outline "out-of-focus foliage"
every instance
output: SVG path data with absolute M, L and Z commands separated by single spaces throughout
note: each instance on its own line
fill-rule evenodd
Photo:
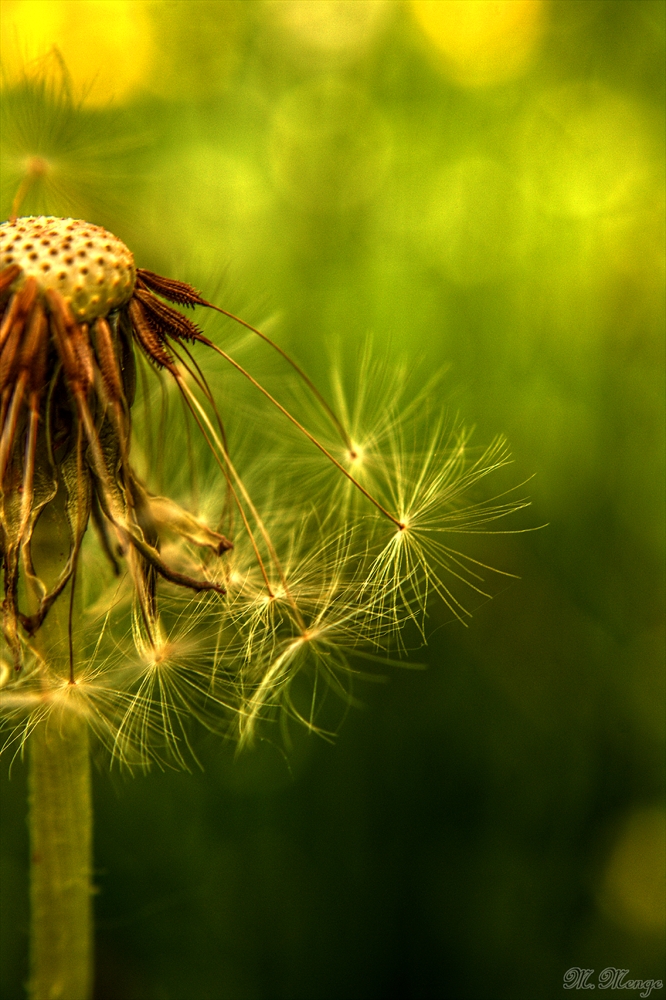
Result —
M 506 432 L 535 502 L 534 523 L 550 522 L 542 533 L 482 541 L 478 558 L 519 571 L 523 580 L 477 611 L 469 629 L 432 619 L 430 646 L 416 655 L 426 672 L 386 670 L 390 683 L 360 689 L 367 711 L 349 713 L 335 747 L 297 733 L 285 757 L 279 735 L 239 759 L 201 738 L 204 775 L 160 774 L 115 786 L 104 772 L 96 779 L 100 998 L 305 997 L 556 997 L 569 967 L 631 969 L 631 978 L 664 978 L 663 953 L 663 568 L 664 6 L 651 0 L 435 4 L 370 2 L 188 3 L 54 3 L 2 3 L 5 89 L 55 44 L 65 58 L 83 114 L 123 124 L 112 142 L 149 150 L 121 171 L 112 156 L 100 222 L 131 242 L 140 265 L 192 281 L 252 321 L 273 317 L 272 332 L 326 386 L 334 351 L 353 364 L 368 333 L 387 355 L 425 359 L 421 372 L 449 365 L 445 386 L 431 393 L 430 407 L 476 421 L 482 438 Z M 3 788 L 2 995 L 19 996 L 25 969 L 25 775 L 18 761 Z M 40 150 L 3 141 L 3 157 L 43 156 Z
M 0 150 L 0 204 L 4 220 L 19 206 L 21 214 L 111 218 L 116 225 L 129 224 L 123 214 L 130 190 L 135 198 L 140 184 L 140 171 L 151 142 L 150 134 L 136 134 L 134 120 L 128 120 L 127 114 L 116 109 L 91 107 L 84 92 L 75 82 L 59 51 L 54 49 L 9 76 L 2 75 L 4 86 L 0 108 L 2 143 Z

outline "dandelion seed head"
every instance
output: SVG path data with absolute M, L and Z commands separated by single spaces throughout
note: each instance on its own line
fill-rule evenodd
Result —
M 34 278 L 41 292 L 51 289 L 58 292 L 79 321 L 89 322 L 125 304 L 131 298 L 137 276 L 133 255 L 119 239 L 101 227 L 78 220 L 41 216 L 19 218 L 0 225 L 0 259 L 4 266 L 16 264 L 21 270 L 12 288 L 17 289 L 29 278 Z

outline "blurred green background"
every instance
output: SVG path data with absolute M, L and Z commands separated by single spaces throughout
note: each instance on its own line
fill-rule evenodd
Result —
M 506 432 L 516 454 L 516 482 L 529 477 L 533 506 L 522 526 L 549 523 L 543 531 L 484 540 L 482 558 L 523 578 L 476 611 L 469 630 L 433 615 L 430 645 L 414 656 L 426 671 L 389 669 L 387 682 L 362 688 L 363 709 L 349 711 L 335 744 L 298 732 L 285 750 L 278 730 L 244 756 L 202 732 L 195 742 L 205 770 L 127 778 L 100 766 L 95 774 L 98 978 L 95 1000 L 278 1000 L 557 997 L 570 967 L 629 969 L 631 979 L 664 979 L 663 459 L 664 359 L 664 4 L 656 0 L 384 2 L 8 2 L 2 3 L 5 102 L 23 63 L 58 45 L 77 89 L 87 83 L 82 136 L 65 147 L 61 125 L 31 148 L 36 129 L 3 133 L 3 218 L 13 175 L 27 155 L 52 155 L 61 193 L 83 180 L 91 217 L 127 241 L 142 266 L 196 282 L 253 322 L 277 316 L 273 334 L 326 386 L 331 344 L 349 359 L 369 334 L 378 350 L 420 360 L 424 372 L 448 365 L 438 406 L 476 425 L 478 442 Z M 27 850 L 25 765 L 3 768 L 1 996 L 19 1000 L 27 974 Z

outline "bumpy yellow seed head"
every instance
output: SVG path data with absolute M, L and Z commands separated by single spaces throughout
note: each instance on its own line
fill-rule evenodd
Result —
M 133 292 L 136 280 L 136 272 L 133 255 L 119 239 L 101 227 L 83 221 L 45 216 L 36 216 L 17 219 L 0 225 L 0 263 L 5 267 L 15 263 L 21 267 L 21 274 L 15 283 L 17 287 L 30 277 L 34 278 L 43 292 L 49 289 L 59 292 L 78 322 L 89 322 L 127 303 Z

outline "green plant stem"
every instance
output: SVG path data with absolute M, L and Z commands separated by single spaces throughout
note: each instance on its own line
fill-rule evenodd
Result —
M 75 687 L 66 683 L 70 677 L 69 622 L 71 594 L 65 591 L 52 607 L 34 641 L 51 675 L 62 677 L 63 686 L 58 705 L 34 729 L 29 738 L 29 794 L 31 930 L 29 1000 L 90 1000 L 93 977 L 92 849 L 91 773 L 88 720 L 81 714 Z M 60 494 L 41 515 L 34 534 L 32 550 L 37 572 L 48 588 L 52 586 L 62 565 L 62 553 L 67 551 L 70 543 L 64 507 L 64 495 Z
M 66 711 L 58 720 L 58 725 L 39 725 L 30 737 L 29 805 L 31 852 L 31 963 L 30 1000 L 89 1000 L 92 981 L 92 903 L 91 899 L 92 825 L 90 759 L 87 721 Z

